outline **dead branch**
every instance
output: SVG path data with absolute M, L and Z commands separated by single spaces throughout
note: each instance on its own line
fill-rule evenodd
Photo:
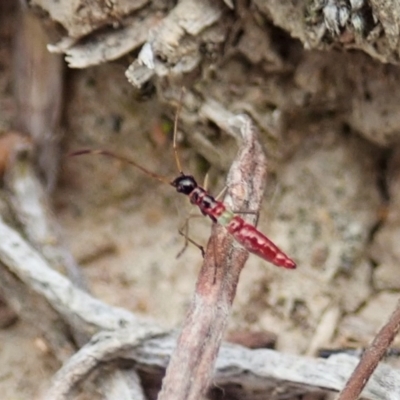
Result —
M 78 383 L 88 376 L 100 363 L 124 357 L 127 350 L 131 350 L 138 346 L 144 340 L 149 339 L 161 333 L 161 329 L 150 330 L 146 327 L 138 327 L 133 332 L 132 328 L 115 332 L 101 332 L 93 337 L 90 342 L 74 355 L 54 377 L 51 388 L 45 395 L 44 400 L 66 400 L 73 389 L 75 389 Z
M 70 44 L 66 47 L 64 42 L 49 46 L 50 51 L 56 53 L 64 52 L 66 55 L 65 59 L 71 68 L 86 68 L 90 66 L 97 65 L 108 61 L 117 59 L 131 51 L 141 46 L 146 40 L 150 29 L 159 22 L 159 16 L 151 14 L 149 16 L 147 11 L 143 17 L 139 14 L 132 18 L 126 18 L 123 26 L 116 30 L 114 29 L 103 34 L 84 43 Z
M 195 294 L 179 338 L 177 347 L 172 356 L 166 374 L 161 392 L 158 398 L 163 400 L 172 399 L 198 399 L 209 387 L 213 369 L 234 297 L 240 273 L 248 257 L 247 251 L 233 244 L 233 240 L 222 227 L 214 226 L 211 238 L 208 244 L 204 262 L 197 281 Z M 225 200 L 232 209 L 242 209 L 259 210 L 263 192 L 266 173 L 266 160 L 254 126 L 246 116 L 240 116 L 230 120 L 233 127 L 241 134 L 237 136 L 240 145 L 239 152 L 230 170 L 227 180 L 228 194 Z M 256 218 L 252 216 L 253 223 Z
M 263 394 L 265 398 L 274 395 L 277 400 L 283 400 L 319 389 L 323 391 L 337 391 L 342 387 L 358 362 L 358 358 L 342 354 L 330 357 L 328 360 L 283 354 L 273 350 L 263 349 L 251 350 L 237 345 L 223 344 L 219 353 L 213 377 L 213 386 L 231 395 L 239 393 L 233 388 L 242 388 L 240 397 L 244 400 L 251 399 L 255 392 Z M 70 390 L 90 371 L 102 363 L 120 360 L 130 360 L 134 362 L 138 370 L 158 374 L 160 369 L 165 369 L 176 346 L 176 335 L 164 333 L 138 342 L 138 334 L 131 329 L 122 329 L 118 331 L 100 333 L 65 363 L 58 373 L 51 389 L 51 393 L 59 393 Z M 381 363 L 373 374 L 362 395 L 367 399 L 376 400 L 395 400 L 400 386 L 400 378 L 396 370 Z M 139 328 L 138 332 L 144 332 L 144 338 L 146 333 Z M 74 378 L 74 371 L 78 376 Z
M 129 312 L 120 308 L 109 306 L 77 288 L 66 278 L 52 269 L 40 254 L 35 250 L 22 238 L 20 234 L 0 220 L 0 259 L 9 269 L 13 273 L 30 288 L 43 296 L 62 317 L 74 327 L 91 336 L 99 330 L 115 330 L 125 326 L 135 326 L 146 321 L 138 318 Z
M 22 226 L 25 233 L 30 241 L 43 255 L 54 268 L 65 273 L 77 287 L 85 289 L 86 285 L 80 268 L 70 252 L 62 242 L 61 233 L 61 229 L 52 212 L 48 194 L 36 173 L 33 163 L 33 150 L 31 144 L 27 143 L 15 147 L 7 167 L 5 179 L 6 185 L 10 198 L 9 203 L 14 212 L 16 218 Z

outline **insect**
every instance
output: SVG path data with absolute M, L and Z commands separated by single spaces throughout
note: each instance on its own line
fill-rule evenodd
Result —
M 254 226 L 244 220 L 226 207 L 224 203 L 216 199 L 197 183 L 194 177 L 183 172 L 177 150 L 176 138 L 177 134 L 177 123 L 179 114 L 180 104 L 175 117 L 174 130 L 173 147 L 176 163 L 180 175 L 171 181 L 167 177 L 161 176 L 145 168 L 134 161 L 126 157 L 118 155 L 106 150 L 93 150 L 89 149 L 79 150 L 69 154 L 73 156 L 88 154 L 98 154 L 118 159 L 134 166 L 149 176 L 162 182 L 173 186 L 177 192 L 188 196 L 191 203 L 197 206 L 202 214 L 210 218 L 213 222 L 224 226 L 237 242 L 250 252 L 279 267 L 290 269 L 296 268 L 296 263 L 291 259 L 270 240 Z

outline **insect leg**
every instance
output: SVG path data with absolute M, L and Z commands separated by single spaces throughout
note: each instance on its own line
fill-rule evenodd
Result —
M 179 258 L 185 251 L 189 243 L 193 244 L 195 246 L 200 250 L 203 257 L 204 259 L 205 253 L 204 247 L 200 245 L 192 239 L 189 236 L 189 223 L 190 219 L 194 218 L 203 217 L 202 215 L 189 215 L 185 220 L 184 224 L 179 229 L 179 234 L 184 237 L 185 240 L 183 248 L 180 250 L 176 257 L 177 258 Z

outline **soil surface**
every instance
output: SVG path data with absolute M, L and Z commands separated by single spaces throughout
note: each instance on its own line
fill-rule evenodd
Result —
M 258 227 L 299 263 L 296 271 L 281 270 L 252 255 L 242 274 L 227 333 L 243 332 L 269 332 L 277 337 L 276 348 L 282 352 L 315 355 L 319 348 L 361 347 L 366 345 L 392 312 L 398 299 L 398 287 L 391 281 L 391 272 L 375 275 L 377 262 L 369 253 L 373 249 L 379 252 L 374 241 L 384 197 L 378 180 L 383 150 L 362 138 L 341 124 L 313 117 L 299 126 L 286 126 L 284 139 L 291 143 L 288 151 L 281 137 L 273 150 L 267 149 L 267 153 L 288 154 L 287 158 L 273 158 L 265 200 Z M 116 62 L 79 71 L 68 70 L 65 80 L 66 89 L 60 176 L 53 198 L 54 212 L 63 229 L 64 239 L 81 267 L 88 286 L 93 295 L 106 302 L 152 318 L 167 329 L 178 329 L 191 298 L 202 258 L 199 250 L 191 244 L 177 260 L 185 240 L 177 232 L 189 214 L 197 215 L 185 197 L 123 162 L 96 155 L 66 157 L 69 152 L 85 148 L 106 149 L 130 157 L 154 172 L 173 178 L 177 173 L 172 147 L 172 129 L 174 109 L 164 106 L 154 98 L 137 100 L 136 93 L 124 76 L 125 67 Z M 4 400 L 33 399 L 44 390 L 59 366 L 43 339 L 31 330 L 28 322 L 20 319 L 0 329 L 0 391 Z M 12 28 L 14 11 L 11 7 L 0 26 L 0 130 L 6 132 L 12 129 L 16 110 L 12 93 Z M 185 171 L 194 174 L 200 183 L 210 169 L 210 191 L 217 194 L 223 189 L 225 170 L 211 166 L 188 142 L 182 128 L 179 137 L 179 152 Z M 191 219 L 189 237 L 204 246 L 209 236 L 211 223 L 203 217 Z M 219 139 L 226 144 L 223 134 L 214 139 L 217 148 Z M 229 150 L 234 153 L 234 146 L 229 145 Z

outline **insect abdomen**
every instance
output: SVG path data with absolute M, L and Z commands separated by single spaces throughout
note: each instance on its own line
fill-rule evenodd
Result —
M 256 227 L 246 222 L 240 216 L 235 216 L 226 227 L 229 233 L 250 252 L 277 266 L 292 269 L 296 268 L 296 263 L 292 260 L 264 235 L 256 229 Z

